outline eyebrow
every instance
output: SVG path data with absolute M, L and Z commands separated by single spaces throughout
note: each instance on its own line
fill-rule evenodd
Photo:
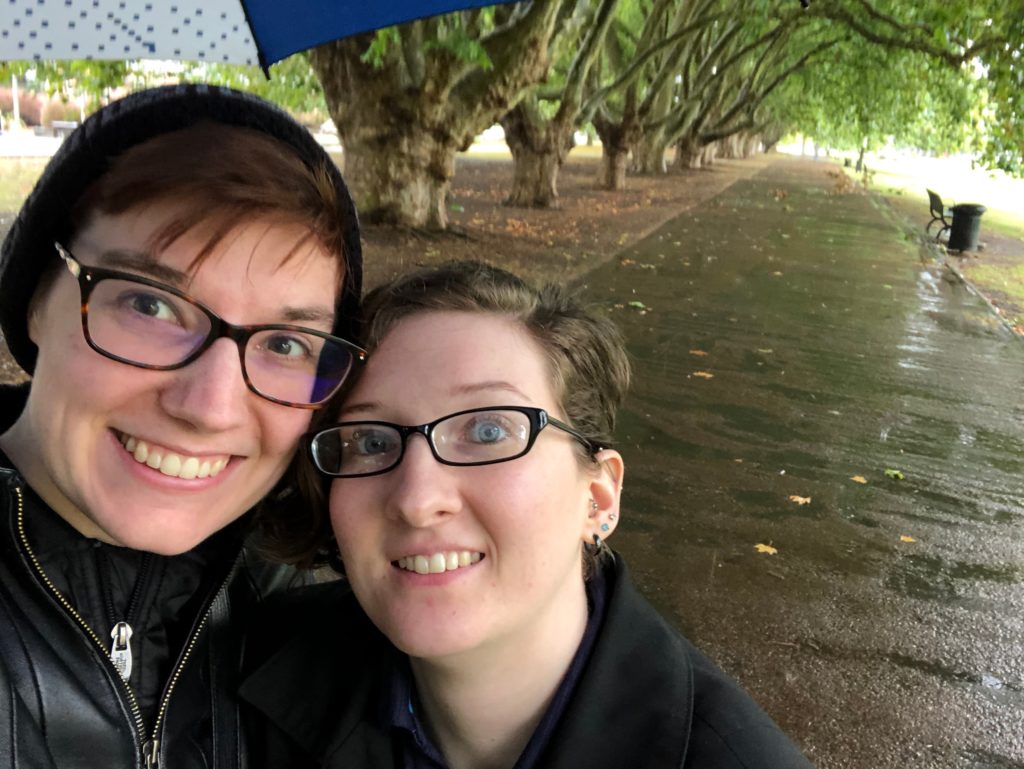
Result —
M 451 394 L 455 396 L 471 395 L 480 392 L 507 392 L 515 395 L 530 403 L 533 399 L 529 397 L 514 385 L 504 380 L 490 380 L 486 381 L 462 385 L 452 388 Z M 346 405 L 341 409 L 339 416 L 345 418 L 351 416 L 382 409 L 384 404 L 379 401 L 370 400 Z M 493 405 L 506 405 L 498 403 Z
M 98 265 L 112 269 L 122 269 L 140 273 L 147 277 L 170 284 L 179 289 L 183 288 L 189 280 L 189 274 L 161 263 L 151 252 L 120 249 L 112 249 L 100 252 Z
M 99 258 L 100 266 L 131 271 L 170 285 L 184 292 L 192 278 L 190 274 L 164 264 L 149 252 L 143 251 L 113 249 L 101 252 Z M 302 307 L 286 306 L 279 311 L 279 322 L 294 323 L 302 322 L 323 324 L 329 328 L 333 325 L 335 317 L 334 308 L 317 305 Z

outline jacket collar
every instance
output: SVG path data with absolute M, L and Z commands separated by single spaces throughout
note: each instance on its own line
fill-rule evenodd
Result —
M 681 768 L 686 754 L 693 707 L 693 676 L 688 652 L 679 637 L 635 590 L 623 560 L 618 557 L 606 568 L 609 596 L 605 623 L 564 716 L 540 761 L 546 769 L 636 766 L 642 749 L 644 766 L 665 769 Z M 351 594 L 338 601 L 336 591 L 334 600 L 318 607 L 316 622 L 307 621 L 285 645 L 242 684 L 241 694 L 305 751 L 332 766 L 358 767 L 393 761 L 389 735 L 378 727 L 375 708 L 393 648 L 362 613 Z
M 665 769 L 683 766 L 688 744 L 693 705 L 693 676 L 689 656 L 678 636 L 635 589 L 621 556 L 615 556 L 614 564 L 606 568 L 610 594 L 607 618 L 578 686 L 542 762 L 545 769 L 575 769 L 581 766 L 600 767 L 644 766 Z

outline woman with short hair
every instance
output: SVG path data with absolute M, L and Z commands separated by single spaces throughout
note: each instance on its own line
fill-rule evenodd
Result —
M 414 273 L 371 292 L 365 306 L 368 364 L 342 391 L 335 423 L 323 425 L 308 436 L 309 456 L 329 482 L 330 518 L 349 586 L 331 585 L 300 591 L 267 615 L 251 635 L 253 671 L 242 686 L 272 766 L 429 769 L 714 769 L 720 767 L 808 768 L 808 762 L 750 697 L 664 621 L 635 590 L 623 560 L 605 545 L 620 522 L 624 458 L 612 446 L 615 415 L 626 394 L 631 372 L 621 335 L 609 319 L 591 315 L 560 288 L 534 289 L 507 272 L 470 262 Z

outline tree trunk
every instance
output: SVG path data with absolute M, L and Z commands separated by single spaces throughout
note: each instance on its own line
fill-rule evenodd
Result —
M 507 112 L 526 92 L 546 76 L 549 62 L 549 47 L 562 2 L 524 4 L 520 11 L 495 11 L 507 22 L 496 23 L 493 30 L 475 29 L 473 39 L 485 51 L 490 67 L 470 66 L 444 47 L 438 28 L 419 20 L 394 27 L 394 36 L 382 51 L 369 55 L 377 34 L 368 33 L 335 40 L 310 51 L 309 60 L 322 86 L 328 108 L 346 152 L 346 178 L 364 220 L 440 229 L 447 225 L 446 201 L 457 151 Z
M 740 157 L 740 134 L 732 134 L 719 141 L 719 148 L 718 155 L 720 158 L 733 159 Z
M 592 122 L 602 142 L 602 165 L 599 173 L 598 184 L 601 188 L 614 191 L 625 189 L 626 171 L 630 148 L 641 135 L 641 127 L 633 109 L 628 109 L 626 116 L 618 122 L 596 115 Z
M 612 191 L 620 191 L 626 189 L 626 168 L 629 156 L 628 152 L 618 148 L 610 148 L 605 146 L 602 156 L 602 161 L 598 183 L 601 188 Z
M 513 152 L 514 169 L 513 186 L 511 193 L 504 201 L 506 205 L 521 207 L 550 208 L 557 207 L 557 177 L 561 162 L 555 152 L 536 152 L 530 149 L 522 148 Z
M 403 225 L 429 229 L 445 229 L 447 225 L 447 196 L 454 170 L 457 147 L 436 143 L 432 138 L 415 133 L 401 138 L 402 152 L 381 151 L 377 136 L 352 136 L 345 140 L 344 169 L 345 177 L 362 218 L 368 222 Z
M 701 163 L 702 167 L 707 168 L 711 167 L 714 163 L 717 153 L 717 142 L 712 142 L 705 145 L 701 152 Z
M 685 137 L 677 142 L 675 158 L 673 168 L 678 171 L 687 170 L 693 170 L 701 168 L 702 150 L 697 141 L 691 138 Z
M 667 174 L 668 167 L 665 159 L 666 147 L 664 139 L 660 137 L 653 137 L 649 138 L 645 136 L 637 145 L 634 154 L 634 171 L 643 174 Z
M 568 138 L 556 136 L 557 128 L 551 123 L 546 123 L 528 96 L 500 121 L 505 132 L 506 140 L 513 157 L 514 170 L 512 190 L 504 202 L 508 206 L 546 208 L 557 207 L 557 176 L 568 148 L 573 140 L 570 129 Z
M 859 173 L 864 165 L 864 158 L 866 149 L 863 145 L 859 150 L 858 157 L 855 166 L 855 171 Z

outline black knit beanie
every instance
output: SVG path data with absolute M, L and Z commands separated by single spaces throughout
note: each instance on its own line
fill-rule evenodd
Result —
M 112 159 L 130 148 L 162 134 L 179 130 L 203 121 L 256 130 L 288 145 L 309 168 L 326 167 L 337 192 L 338 214 L 342 219 L 346 266 L 343 289 L 338 298 L 333 332 L 342 337 L 351 336 L 361 289 L 362 262 L 358 220 L 352 199 L 337 167 L 311 134 L 281 109 L 253 95 L 210 85 L 183 84 L 146 90 L 125 97 L 97 111 L 63 142 L 26 200 L 7 235 L 0 253 L 0 328 L 12 355 L 27 373 L 33 372 L 38 349 L 28 336 L 28 308 L 40 278 L 54 263 L 53 241 L 64 241 L 68 236 L 70 211 L 86 189 L 109 169 Z

